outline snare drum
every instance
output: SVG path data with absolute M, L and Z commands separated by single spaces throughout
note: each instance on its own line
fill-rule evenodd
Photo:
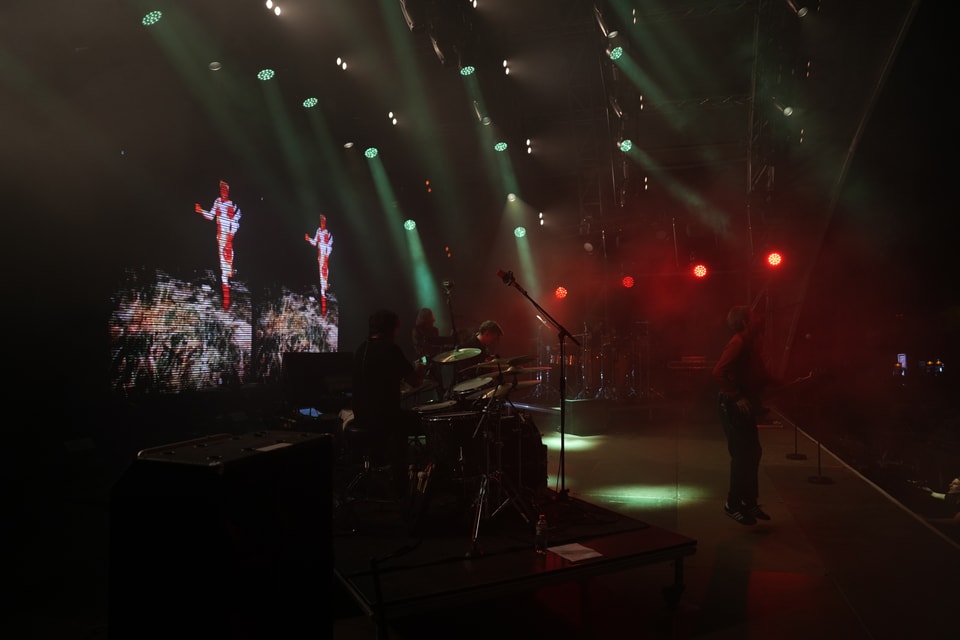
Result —
M 458 399 L 464 400 L 489 387 L 493 386 L 493 378 L 488 376 L 480 376 L 454 385 L 451 389 L 453 396 Z
M 449 400 L 447 401 L 432 401 L 427 403 L 414 406 L 412 410 L 422 414 L 431 414 L 445 411 L 454 407 L 458 404 L 456 400 Z

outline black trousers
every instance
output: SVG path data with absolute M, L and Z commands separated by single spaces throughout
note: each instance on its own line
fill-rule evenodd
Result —
M 741 412 L 734 401 L 724 394 L 719 394 L 719 409 L 720 419 L 726 436 L 730 461 L 729 486 L 727 499 L 732 508 L 741 503 L 755 505 L 759 497 L 758 474 L 762 452 L 757 424 L 754 415 Z

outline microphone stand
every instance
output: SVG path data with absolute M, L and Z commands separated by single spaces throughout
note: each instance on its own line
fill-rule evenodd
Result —
M 581 345 L 574 336 L 534 300 L 528 295 L 527 291 L 519 285 L 511 272 L 508 272 L 502 276 L 504 282 L 509 286 L 515 287 L 558 331 L 560 367 L 559 383 L 560 407 L 560 445 L 558 479 L 559 483 L 558 499 L 566 501 L 568 492 L 565 486 L 565 415 L 566 411 L 565 400 L 566 375 L 564 370 L 565 356 L 565 339 L 568 338 L 579 347 Z
M 444 292 L 446 296 L 448 311 L 450 318 L 452 336 L 454 339 L 454 345 L 455 349 L 459 348 L 459 335 L 456 328 L 454 314 L 452 304 L 452 285 L 448 287 L 445 283 L 444 288 Z

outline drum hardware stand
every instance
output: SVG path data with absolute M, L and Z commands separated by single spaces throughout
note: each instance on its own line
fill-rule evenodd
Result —
M 617 387 L 606 387 L 608 360 L 608 354 L 603 344 L 603 335 L 601 333 L 599 359 L 600 357 L 599 386 L 594 396 L 597 399 L 617 399 Z
M 484 448 L 484 472 L 481 476 L 478 494 L 474 505 L 475 509 L 471 532 L 471 547 L 466 557 L 483 556 L 483 551 L 479 544 L 479 536 L 480 524 L 488 507 L 490 481 L 496 482 L 498 489 L 498 498 L 504 496 L 503 500 L 486 518 L 494 518 L 507 504 L 512 504 L 526 524 L 530 525 L 532 521 L 516 489 L 502 470 L 501 402 L 496 395 L 496 389 L 503 384 L 501 375 L 498 379 L 500 380 L 483 410 L 474 435 L 482 434 L 485 439 Z M 497 447 L 496 460 L 496 468 L 491 472 L 491 458 L 490 453 L 491 431 L 488 427 L 481 432 L 480 429 L 495 403 L 496 410 L 496 429 L 493 445 Z
M 590 388 L 589 383 L 592 377 L 593 358 L 591 345 L 592 337 L 586 322 L 584 322 L 584 333 L 582 334 L 587 346 L 582 348 L 582 356 L 580 366 L 580 372 L 582 383 L 581 388 L 575 399 L 591 399 L 594 391 Z
M 559 488 L 557 492 L 558 499 L 564 501 L 568 500 L 568 492 L 565 486 L 565 449 L 566 379 L 565 368 L 561 366 L 559 380 L 560 406 L 560 445 L 558 478 Z M 528 294 L 516 281 L 512 271 L 506 273 L 500 272 L 499 274 L 506 285 L 515 287 L 558 331 L 559 353 L 561 364 L 565 361 L 565 341 L 567 337 L 578 346 L 583 347 L 570 332 L 536 302 Z

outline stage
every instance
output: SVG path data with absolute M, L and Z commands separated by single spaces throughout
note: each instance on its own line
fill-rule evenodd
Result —
M 475 509 L 444 503 L 414 526 L 402 513 L 402 502 L 373 502 L 352 505 L 334 529 L 335 578 L 382 633 L 398 619 L 468 605 L 559 584 L 575 582 L 636 567 L 659 563 L 673 563 L 674 583 L 662 587 L 667 606 L 674 606 L 684 590 L 683 559 L 696 553 L 696 540 L 544 488 L 531 504 L 516 509 L 508 497 L 492 500 L 490 512 L 481 515 L 478 528 Z M 535 552 L 533 522 L 528 522 L 523 511 L 538 511 L 547 517 L 549 540 L 547 554 Z

